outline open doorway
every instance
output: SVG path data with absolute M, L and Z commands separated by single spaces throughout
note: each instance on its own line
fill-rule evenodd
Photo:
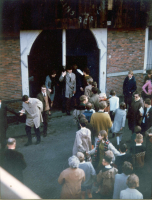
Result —
M 78 29 L 76 30 L 67 30 L 66 33 L 66 39 L 67 43 L 66 47 L 67 55 L 67 63 L 69 62 L 73 64 L 77 64 L 79 69 L 83 70 L 86 67 L 88 67 L 90 71 L 90 75 L 92 76 L 93 80 L 99 83 L 99 49 L 98 49 L 96 41 L 92 33 L 89 29 Z
M 60 107 L 62 100 L 62 85 L 59 81 L 59 77 L 63 69 L 62 66 L 62 30 L 43 30 L 39 35 L 33 44 L 28 57 L 29 79 L 29 89 L 30 97 L 36 97 L 40 91 L 41 85 L 45 84 L 45 78 L 53 68 L 57 71 L 56 82 L 57 82 L 56 86 L 56 90 L 54 102 L 54 107 Z M 82 30 L 66 30 L 66 64 L 71 64 L 69 65 L 77 64 L 79 69 L 83 70 L 87 66 L 90 70 L 90 74 L 97 83 L 99 82 L 99 50 L 95 39 L 92 33 L 89 29 L 87 30 Z
M 30 53 L 28 57 L 29 75 L 29 84 L 30 96 L 32 97 L 36 97 L 36 95 L 40 92 L 41 86 L 41 85 L 45 84 L 45 79 L 46 77 L 53 68 L 57 71 L 57 75 L 61 73 L 62 69 L 62 30 L 45 30 L 47 31 L 42 31 L 42 32 L 37 38 L 32 46 Z

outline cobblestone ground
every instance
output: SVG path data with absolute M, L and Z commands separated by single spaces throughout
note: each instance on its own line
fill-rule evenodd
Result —
M 41 137 L 42 142 L 38 145 L 34 144 L 25 148 L 24 144 L 27 140 L 26 136 L 21 136 L 17 138 L 17 150 L 23 154 L 27 164 L 27 168 L 24 171 L 24 184 L 27 186 L 42 198 L 45 199 L 56 199 L 60 198 L 61 187 L 58 183 L 58 178 L 62 170 L 66 169 L 68 166 L 68 159 L 72 154 L 72 150 L 75 137 L 75 134 L 77 130 L 77 126 L 73 123 L 72 116 L 61 116 L 63 117 L 50 118 L 49 123 L 48 132 L 48 136 L 44 138 Z M 151 196 L 151 179 L 150 175 L 145 168 L 141 174 L 140 183 L 140 188 L 138 188 L 143 194 L 145 198 L 149 199 Z M 131 135 L 126 122 L 125 133 L 121 142 L 126 142 L 128 146 L 129 146 L 129 142 L 126 141 L 130 139 Z M 109 135 L 109 140 L 116 146 L 116 138 L 111 138 L 111 132 Z M 33 144 L 36 140 L 33 135 Z M 94 198 L 98 198 L 94 193 L 93 195 Z M 23 131 L 22 129 L 19 131 Z

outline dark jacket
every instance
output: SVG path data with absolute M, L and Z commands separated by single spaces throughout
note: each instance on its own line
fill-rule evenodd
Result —
M 123 86 L 123 92 L 124 96 L 126 96 L 130 95 L 130 91 L 132 95 L 134 91 L 135 92 L 137 88 L 136 83 L 135 77 L 133 75 L 130 81 L 128 76 L 127 76 L 124 81 Z
M 80 87 L 84 88 L 83 87 L 83 75 L 82 75 L 76 70 L 72 72 L 76 75 L 76 92 L 74 96 L 76 97 L 74 98 L 78 98 L 82 95 L 83 95 L 84 92 L 80 90 Z
M 118 172 L 120 175 L 122 172 L 122 167 L 124 162 L 127 161 L 131 163 L 132 163 L 132 157 L 130 153 L 125 153 L 127 154 L 121 155 L 116 157 L 115 164 L 117 166 Z
M 23 180 L 23 171 L 26 167 L 26 163 L 22 154 L 21 153 L 16 151 L 17 150 L 7 149 L 4 154 L 4 161 L 3 165 L 4 169 L 16 178 L 22 182 Z
M 130 130 L 134 131 L 134 127 L 137 126 L 141 126 L 142 116 L 141 118 L 139 109 L 144 106 L 143 103 L 143 101 L 141 97 L 140 100 L 139 100 L 135 102 L 135 100 L 133 100 L 130 107 L 129 108 L 127 116 L 128 120 L 128 125 Z
M 145 115 L 145 131 L 147 131 L 152 125 L 152 107 L 151 107 L 148 112 L 149 113 L 149 117 L 147 119 L 147 115 Z M 146 112 L 146 108 L 144 108 L 144 115 Z

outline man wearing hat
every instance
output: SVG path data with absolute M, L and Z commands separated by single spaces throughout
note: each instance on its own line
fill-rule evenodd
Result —
M 75 94 L 76 90 L 76 77 L 74 73 L 72 73 L 72 67 L 70 66 L 69 65 L 66 69 L 66 71 L 62 72 L 61 77 L 60 75 L 59 81 L 62 82 L 64 81 L 65 83 L 65 90 L 63 92 L 63 97 L 64 95 L 62 106 L 62 112 L 65 112 L 65 108 L 66 110 L 67 115 L 70 115 L 70 111 L 71 97 Z
M 81 198 L 84 199 L 85 199 L 85 194 L 87 191 L 88 198 L 92 198 L 91 190 L 93 181 L 96 177 L 96 173 L 94 168 L 91 162 L 85 162 L 84 159 L 84 154 L 81 152 L 77 152 L 77 156 L 80 161 L 79 168 L 83 170 L 85 173 L 85 183 L 84 181 L 81 185 Z
M 15 150 L 16 146 L 16 140 L 13 138 L 9 138 L 7 142 L 7 146 L 8 148 L 4 153 L 4 157 L 3 168 L 12 175 L 20 181 L 23 182 L 23 171 L 26 167 L 26 163 L 24 159 L 24 156 L 19 152 Z
M 50 108 L 49 104 L 50 106 L 51 102 L 50 93 L 48 89 L 47 90 L 45 85 L 42 85 L 41 90 L 41 92 L 37 95 L 37 99 L 39 99 L 43 104 L 43 110 L 42 114 L 43 118 L 43 125 L 44 123 L 43 130 L 43 137 L 46 137 L 47 135 L 48 118 Z

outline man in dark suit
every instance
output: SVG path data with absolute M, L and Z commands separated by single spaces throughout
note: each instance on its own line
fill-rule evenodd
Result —
M 135 92 L 137 88 L 136 83 L 135 77 L 133 75 L 133 71 L 129 71 L 128 74 L 128 75 L 125 79 L 123 85 L 124 103 L 125 101 L 126 107 L 127 109 L 127 104 L 129 104 L 129 108 L 131 106 L 132 98 L 133 93 Z
M 152 113 L 151 100 L 148 98 L 146 98 L 144 102 L 144 111 L 142 116 L 143 116 L 142 122 L 141 125 L 142 130 L 142 134 L 144 134 L 146 130 L 147 131 L 152 125 Z
M 43 104 L 43 113 L 42 111 L 43 121 L 44 126 L 43 129 L 43 136 L 46 137 L 47 135 L 48 119 L 49 112 L 50 108 L 50 106 L 49 106 L 51 101 L 50 97 L 50 93 L 49 90 L 47 90 L 45 85 L 44 84 L 41 88 L 41 92 L 37 95 L 37 99 L 39 99 Z
M 3 168 L 12 175 L 20 181 L 23 182 L 23 171 L 26 167 L 26 163 L 22 154 L 19 152 L 15 150 L 16 146 L 16 140 L 13 138 L 9 138 L 7 142 L 7 146 L 8 148 L 4 153 L 4 157 Z

